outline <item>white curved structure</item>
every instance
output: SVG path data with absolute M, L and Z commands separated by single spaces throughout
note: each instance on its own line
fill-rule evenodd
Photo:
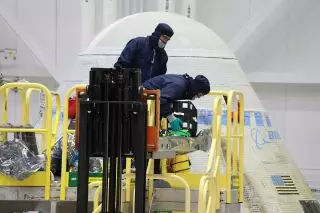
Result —
M 200 74 L 206 75 L 210 80 L 212 90 L 238 90 L 243 92 L 245 96 L 246 122 L 245 149 L 245 171 L 247 187 L 253 187 L 246 193 L 253 208 L 256 201 L 262 205 L 263 210 L 251 211 L 256 212 L 302 213 L 303 209 L 298 200 L 313 200 L 312 194 L 299 171 L 282 147 L 280 138 L 277 132 L 272 127 L 260 101 L 245 76 L 237 60 L 227 46 L 212 30 L 197 22 L 177 14 L 152 12 L 133 15 L 119 20 L 106 29 L 94 39 L 85 52 L 81 53 L 74 70 L 66 75 L 62 88 L 67 88 L 77 83 L 87 83 L 88 81 L 90 67 L 112 67 L 127 42 L 132 38 L 138 36 L 146 36 L 152 33 L 156 25 L 161 22 L 169 23 L 176 32 L 166 47 L 169 56 L 168 73 L 189 74 L 193 76 Z M 295 187 L 296 193 L 279 193 L 279 187 L 284 187 L 285 192 L 287 186 L 276 186 L 282 184 L 287 175 L 292 180 L 291 187 Z M 212 100 L 209 96 L 194 102 L 198 109 L 211 109 Z

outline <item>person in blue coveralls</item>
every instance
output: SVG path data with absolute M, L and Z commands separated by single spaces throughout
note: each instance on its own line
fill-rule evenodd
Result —
M 169 25 L 164 23 L 157 24 L 157 26 L 151 36 L 143 37 L 139 37 L 131 39 L 126 45 L 117 61 L 114 66 L 116 68 L 141 68 L 141 81 L 142 83 L 149 79 L 159 75 L 166 74 L 167 70 L 167 65 L 168 57 L 166 52 L 164 48 L 169 40 L 170 40 L 174 33 L 172 29 Z
M 178 100 L 193 100 L 209 93 L 210 91 L 210 85 L 209 81 L 206 77 L 202 75 L 197 75 L 194 79 L 187 74 L 182 75 L 174 74 L 167 74 L 158 76 L 146 81 L 142 85 L 145 89 L 154 90 L 158 89 L 161 91 L 160 100 L 160 116 L 167 118 L 173 131 L 178 131 L 182 129 L 182 121 L 178 118 L 173 115 L 173 103 Z

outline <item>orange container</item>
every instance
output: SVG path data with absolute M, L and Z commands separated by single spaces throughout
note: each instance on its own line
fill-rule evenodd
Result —
M 147 151 L 149 152 L 153 152 L 158 150 L 159 148 L 159 144 L 158 146 L 159 141 L 160 121 L 160 90 L 144 90 L 144 96 L 143 100 L 147 105 L 148 110 L 147 119 Z

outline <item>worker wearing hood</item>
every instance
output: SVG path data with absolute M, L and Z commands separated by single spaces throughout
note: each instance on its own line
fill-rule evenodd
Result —
M 151 90 L 161 90 L 160 105 L 160 113 L 161 117 L 165 117 L 169 120 L 172 131 L 177 131 L 182 129 L 182 121 L 178 118 L 173 115 L 173 103 L 178 100 L 193 100 L 209 93 L 210 91 L 210 85 L 209 81 L 206 77 L 202 75 L 198 75 L 194 78 L 193 78 L 186 74 L 182 75 L 172 74 L 165 75 L 161 75 L 153 78 L 143 83 L 143 88 Z
M 168 57 L 166 52 L 164 49 L 167 43 L 173 35 L 174 33 L 171 27 L 165 23 L 161 23 L 157 25 L 157 26 L 151 36 L 143 37 L 138 37 L 133 39 L 128 42 L 114 66 L 116 67 L 129 68 L 141 68 L 141 79 L 142 83 L 149 79 L 159 75 L 165 74 L 167 70 L 167 65 Z

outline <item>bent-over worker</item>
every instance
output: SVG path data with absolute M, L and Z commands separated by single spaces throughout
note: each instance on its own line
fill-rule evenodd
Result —
M 182 121 L 178 118 L 173 115 L 173 103 L 178 100 L 193 100 L 209 93 L 210 91 L 210 85 L 209 81 L 206 77 L 202 75 L 197 75 L 194 79 L 187 74 L 182 75 L 174 74 L 168 74 L 166 75 L 161 75 L 153 78 L 143 83 L 142 85 L 145 89 L 154 90 L 158 89 L 161 91 L 160 100 L 160 116 L 167 118 L 173 131 L 177 131 L 182 129 Z

